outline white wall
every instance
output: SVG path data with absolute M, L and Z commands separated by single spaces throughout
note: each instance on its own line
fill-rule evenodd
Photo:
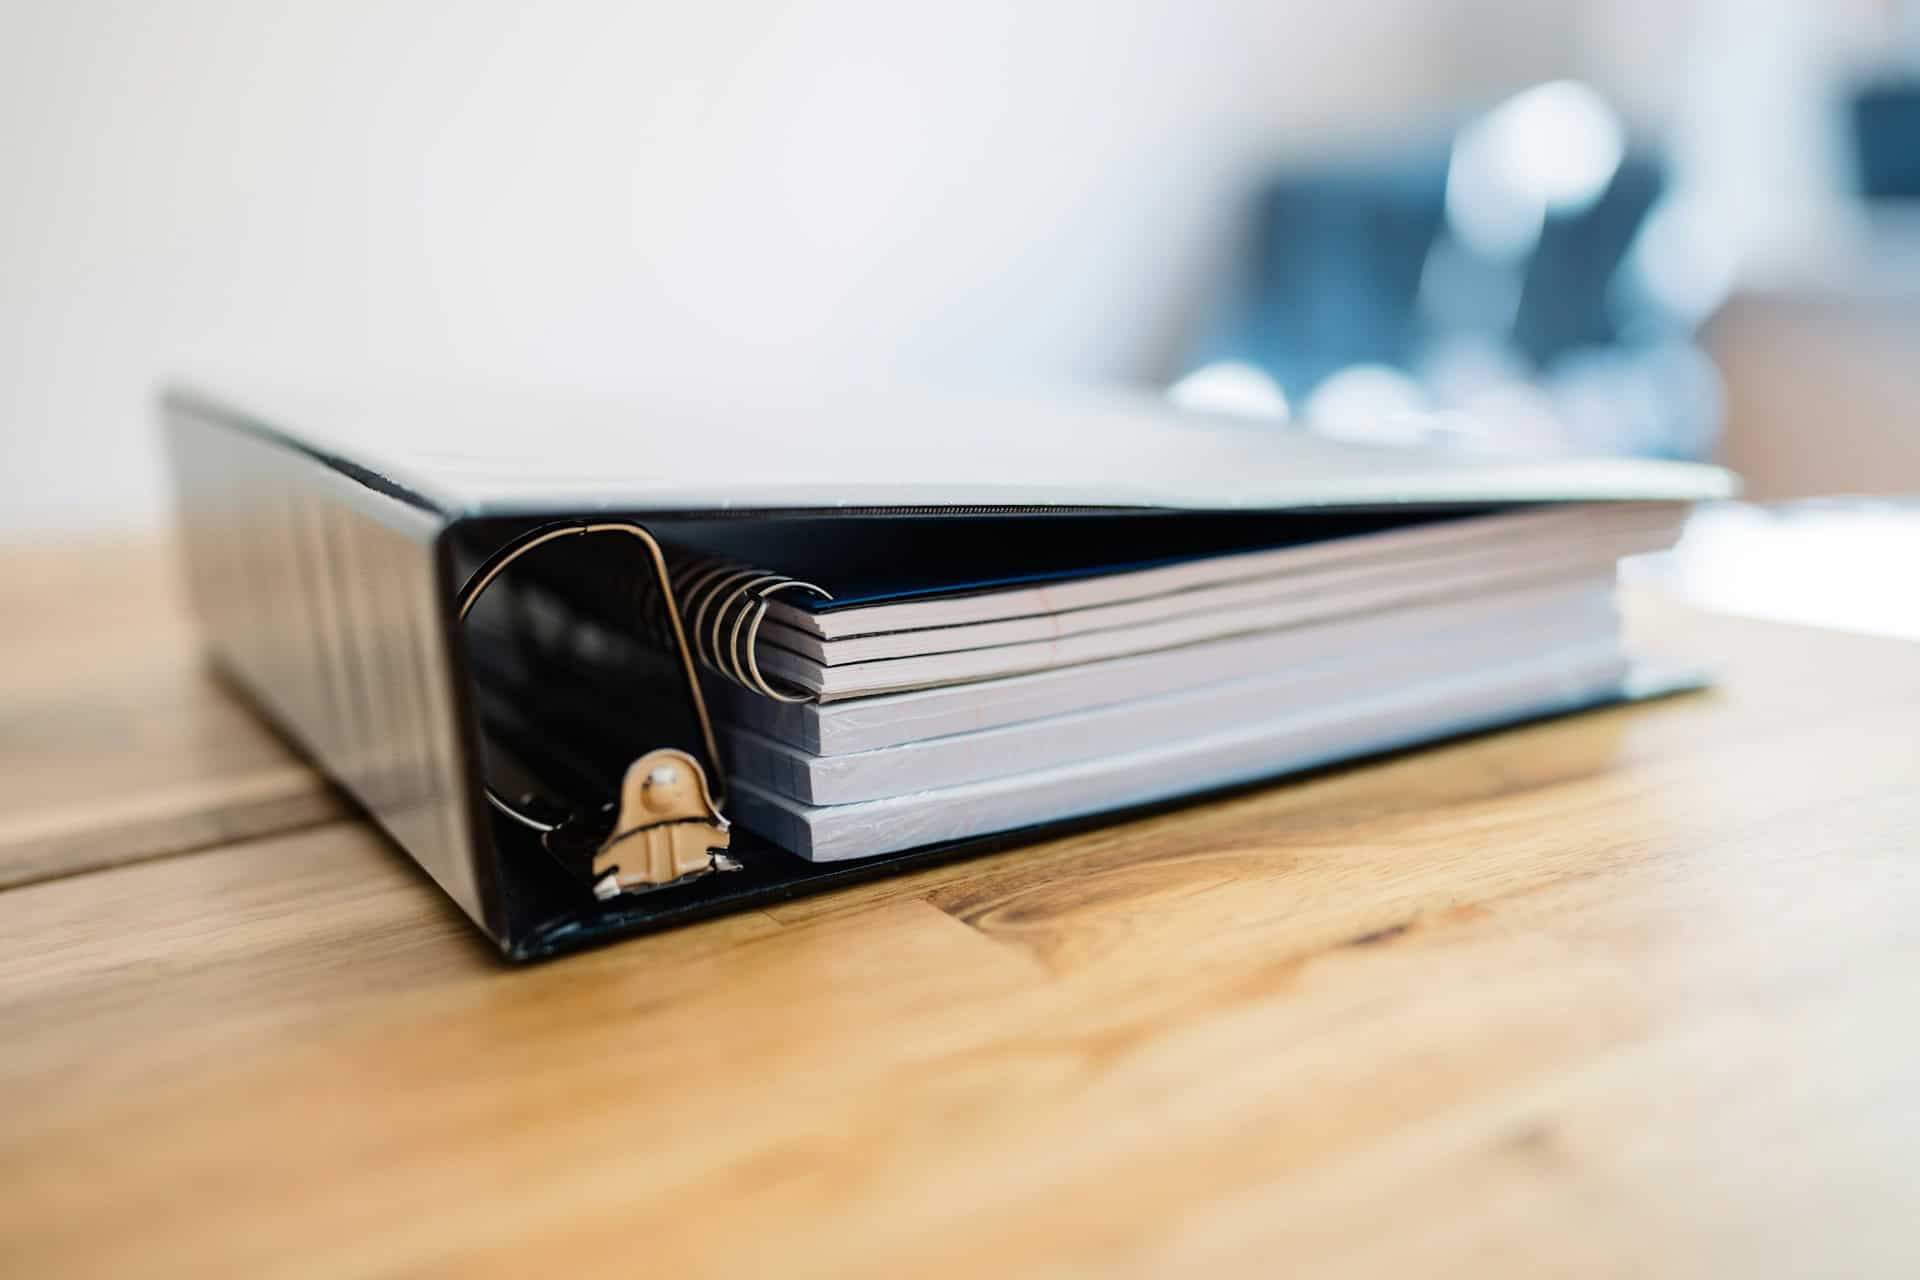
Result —
M 457 370 L 498 365 L 590 381 L 598 370 L 804 370 L 995 378 L 1132 378 L 1159 373 L 1249 183 L 1272 156 L 1392 124 L 1517 81 L 1563 33 L 1522 0 L 1344 0 L 1338 5 L 1247 0 L 1042 0 L 606 3 L 590 0 L 0 0 L 0 537 L 165 518 L 147 404 L 166 369 L 236 359 Z M 1479 30 L 1504 15 L 1528 14 L 1510 48 Z

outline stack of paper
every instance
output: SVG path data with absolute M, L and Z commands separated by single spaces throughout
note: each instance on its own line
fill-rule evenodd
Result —
M 1671 544 L 1684 509 L 1660 502 L 1543 507 L 1495 514 L 1382 520 L 1362 533 L 1016 582 L 928 592 L 858 590 L 810 608 L 785 595 L 770 607 L 755 656 L 762 671 L 810 700 L 784 703 L 732 684 L 713 684 L 738 821 L 815 861 L 863 856 L 1138 804 L 1599 701 L 1626 671 L 1611 589 L 1618 558 Z

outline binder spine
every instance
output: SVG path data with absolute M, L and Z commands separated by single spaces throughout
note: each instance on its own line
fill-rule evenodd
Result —
M 762 671 L 755 656 L 771 600 L 782 593 L 811 595 L 820 599 L 832 599 L 829 593 L 817 585 L 719 558 L 670 552 L 669 576 L 685 622 L 686 637 L 701 665 L 728 680 L 765 697 L 788 704 L 814 701 L 815 694 L 796 686 L 770 680 Z M 650 620 L 657 629 L 662 620 Z
M 473 758 L 464 735 L 461 707 L 467 700 L 450 641 L 441 551 L 446 519 L 425 503 L 376 488 L 311 453 L 183 394 L 168 394 L 164 407 L 190 596 L 215 669 L 348 791 L 476 923 L 505 946 L 510 940 L 496 868 L 472 803 Z

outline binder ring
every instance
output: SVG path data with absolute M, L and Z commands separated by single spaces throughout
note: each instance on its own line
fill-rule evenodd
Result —
M 673 584 L 661 545 L 646 528 L 629 520 L 566 522 L 538 527 L 502 546 L 477 568 L 457 594 L 456 619 L 462 625 L 482 594 L 510 564 L 533 549 L 561 538 L 601 533 L 619 533 L 638 538 L 646 548 L 651 561 L 675 652 L 678 656 L 709 760 L 713 762 L 719 803 L 725 800 L 725 782 L 720 763 L 721 759 L 675 597 Z M 553 824 L 525 812 L 501 796 L 484 778 L 481 784 L 489 806 L 520 825 L 546 836 L 564 826 L 567 820 Z

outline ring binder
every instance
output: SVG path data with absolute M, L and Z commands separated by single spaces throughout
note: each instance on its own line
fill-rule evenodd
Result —
M 1690 673 L 1507 680 L 1458 706 L 1405 688 L 1404 722 L 1320 707 L 1342 731 L 1300 756 L 1243 716 L 1226 732 L 1195 723 L 1155 756 L 1118 755 L 1071 724 L 1136 668 L 1102 665 L 1112 649 L 1165 619 L 1053 633 L 1056 613 L 1131 602 L 1039 600 L 1040 608 L 943 621 L 954 601 L 1082 574 L 1107 578 L 1236 550 L 1312 543 L 1545 507 L 1683 502 L 1731 493 L 1729 478 L 1709 469 L 1609 460 L 1549 467 L 1335 450 L 1304 437 L 1169 421 L 1163 410 L 931 405 L 938 422 L 912 453 L 863 451 L 864 432 L 902 419 L 889 407 L 773 404 L 774 412 L 809 415 L 804 451 L 775 436 L 742 476 L 743 422 L 765 423 L 725 398 L 664 433 L 634 428 L 670 420 L 659 404 L 622 405 L 524 390 L 395 386 L 386 403 L 341 379 L 311 383 L 243 379 L 219 393 L 175 384 L 163 398 L 190 593 L 216 670 L 351 795 L 510 959 L 527 960 L 1000 848 L 1321 764 L 1697 684 Z M 871 800 L 821 808 L 782 799 L 776 767 L 735 749 L 790 720 L 818 739 L 891 724 L 907 737 L 865 768 L 921 767 L 906 751 L 946 728 L 949 752 L 994 749 L 993 778 L 952 784 L 941 769 Z M 1331 572 L 1343 609 L 1366 607 L 1373 587 Z M 1034 642 L 1073 679 L 1020 675 Z M 925 652 L 895 661 L 896 633 L 937 631 Z M 998 423 L 1003 454 L 980 451 L 965 429 Z M 865 610 L 897 610 L 910 624 L 867 630 Z M 1025 772 L 995 736 L 1019 723 Z M 1558 536 L 1581 566 L 1608 549 Z M 896 687 L 928 714 L 901 726 Z M 1031 548 L 1027 522 L 1045 525 L 1055 555 Z M 725 694 L 727 726 L 711 721 L 706 699 Z M 830 447 L 837 461 L 831 483 L 811 463 Z M 1457 668 L 1481 676 L 1471 646 Z M 782 563 L 811 582 L 755 566 Z

